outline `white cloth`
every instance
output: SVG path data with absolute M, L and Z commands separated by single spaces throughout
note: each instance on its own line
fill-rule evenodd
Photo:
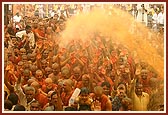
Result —
M 161 12 L 158 14 L 157 21 L 159 24 L 164 24 L 164 13 Z
M 13 22 L 20 22 L 21 18 L 21 16 L 19 16 L 15 15 L 13 18 Z
M 56 12 L 51 12 L 51 17 L 54 17 L 55 13 Z
M 32 32 L 31 32 L 27 34 L 26 31 L 27 30 L 22 30 L 24 31 L 20 31 L 16 33 L 16 37 L 18 37 L 22 38 L 23 35 L 27 35 L 29 39 L 28 38 L 29 42 L 29 45 L 31 48 L 34 47 L 35 43 L 34 33 Z
M 155 13 L 152 18 L 153 19 L 153 23 L 156 24 L 158 20 L 158 15 Z

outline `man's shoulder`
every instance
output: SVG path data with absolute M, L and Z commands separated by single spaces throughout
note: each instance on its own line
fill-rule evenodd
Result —
M 102 96 L 102 99 L 107 100 L 109 99 L 108 96 L 107 97 L 104 93 Z
M 22 34 L 26 33 L 26 30 L 23 30 L 18 32 L 15 34 L 19 34 L 24 33 Z
M 28 32 L 28 35 L 34 35 L 33 31 L 32 30 L 29 34 Z

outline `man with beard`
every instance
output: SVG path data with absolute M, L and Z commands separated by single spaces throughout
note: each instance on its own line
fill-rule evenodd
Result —
M 28 66 L 25 64 L 28 62 L 28 58 L 27 55 L 23 54 L 21 58 L 21 60 L 24 64 L 24 66 Z
M 147 107 L 149 103 L 149 94 L 144 92 L 143 91 L 143 86 L 137 79 L 136 77 L 133 81 L 133 84 L 131 86 L 131 98 L 133 102 L 133 111 L 147 111 Z
M 61 97 L 63 104 L 63 106 L 68 106 L 69 104 L 69 100 L 71 97 L 74 91 L 73 88 L 73 87 L 72 83 L 73 85 L 72 80 L 68 79 L 65 79 L 63 82 L 63 87 L 62 88 L 63 92 L 61 93 Z

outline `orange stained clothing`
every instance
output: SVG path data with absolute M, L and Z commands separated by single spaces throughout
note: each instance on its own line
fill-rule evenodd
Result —
M 38 93 L 35 95 L 35 99 L 38 100 L 42 108 L 48 103 L 48 101 L 47 96 L 44 95 L 40 93 Z
M 78 83 L 77 81 L 76 88 L 80 88 L 79 89 L 83 87 L 83 85 L 82 81 L 79 81 Z
M 40 85 L 41 88 L 44 84 L 45 86 L 45 81 L 43 80 L 46 80 L 42 78 L 41 81 L 36 80 Z
M 61 97 L 63 104 L 63 106 L 68 106 L 69 102 L 69 98 L 70 99 L 73 93 L 73 91 L 71 91 L 71 92 L 68 96 L 64 91 L 61 95 Z
M 106 111 L 106 105 L 107 101 L 109 101 L 108 97 L 104 94 L 101 96 L 101 111 Z
M 38 33 L 41 37 L 45 37 L 45 32 L 44 31 L 37 28 L 37 29 L 34 30 L 34 33 Z

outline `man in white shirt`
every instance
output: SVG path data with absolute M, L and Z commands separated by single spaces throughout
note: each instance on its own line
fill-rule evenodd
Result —
M 157 9 L 153 15 L 152 20 L 153 20 L 153 24 L 152 28 L 156 33 L 157 29 L 158 19 L 158 12 Z
M 33 34 L 31 26 L 27 25 L 25 28 L 25 30 L 17 32 L 16 35 L 16 37 L 22 38 L 24 36 L 28 36 L 29 46 L 31 49 L 34 48 L 35 44 L 34 32 Z
M 159 27 L 165 26 L 164 25 L 164 11 L 163 10 L 159 12 L 161 13 L 158 14 L 157 20 Z
M 13 22 L 20 22 L 21 18 L 21 17 L 18 12 L 17 12 L 15 16 L 13 18 Z

